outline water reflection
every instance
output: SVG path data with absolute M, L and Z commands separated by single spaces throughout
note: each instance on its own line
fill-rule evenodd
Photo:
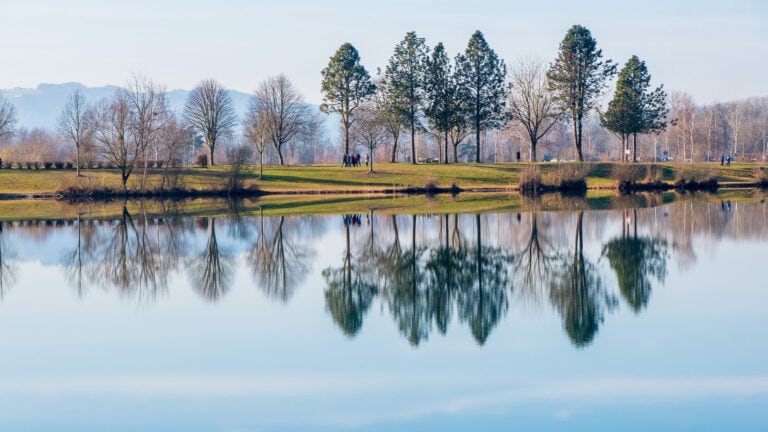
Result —
M 244 215 L 238 202 L 231 203 L 229 216 L 181 217 L 172 202 L 156 204 L 151 209 L 142 203 L 123 204 L 119 217 L 106 219 L 81 216 L 69 221 L 29 221 L 0 223 L 0 297 L 15 285 L 20 262 L 55 249 L 68 284 L 76 296 L 85 298 L 89 289 L 100 289 L 145 303 L 168 294 L 170 282 L 186 274 L 190 286 L 204 301 L 219 302 L 236 286 L 237 275 L 243 268 L 250 272 L 252 284 L 268 298 L 288 303 L 299 289 L 322 289 L 327 314 L 342 333 L 351 339 L 363 331 L 370 312 L 377 304 L 407 342 L 417 347 L 435 335 L 446 335 L 452 327 L 465 328 L 479 346 L 485 344 L 507 315 L 523 309 L 543 312 L 554 311 L 571 343 L 578 348 L 592 344 L 611 313 L 624 307 L 637 314 L 652 307 L 652 292 L 666 282 L 670 264 L 689 271 L 703 254 L 714 253 L 720 240 L 765 241 L 768 237 L 768 215 L 765 202 L 686 202 L 655 207 L 604 211 L 585 211 L 578 200 L 572 200 L 573 211 L 478 214 L 412 215 L 368 214 L 315 217 Z

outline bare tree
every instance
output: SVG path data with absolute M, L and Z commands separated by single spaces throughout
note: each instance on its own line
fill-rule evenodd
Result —
M 269 138 L 269 121 L 264 104 L 260 103 L 257 97 L 254 94 L 249 101 L 249 108 L 244 121 L 244 135 L 246 140 L 254 146 L 259 154 L 260 169 L 259 174 L 259 178 L 263 178 L 263 171 L 264 153 L 266 149 L 266 145 Z
M 58 131 L 68 140 L 74 144 L 76 152 L 76 170 L 77 176 L 80 176 L 80 159 L 81 149 L 89 145 L 93 137 L 94 131 L 94 123 L 92 119 L 93 112 L 88 106 L 86 99 L 80 89 L 76 89 L 69 97 L 63 108 L 58 120 Z
M 536 147 L 539 140 L 547 134 L 556 123 L 561 114 L 553 102 L 547 87 L 545 63 L 537 58 L 530 57 L 520 59 L 513 67 L 511 71 L 511 78 L 510 109 L 512 120 L 520 124 L 527 132 L 530 143 L 530 161 L 537 161 L 536 152 Z
M 141 185 L 143 191 L 146 185 L 148 158 L 147 152 L 150 147 L 158 144 L 163 123 L 168 119 L 166 96 L 165 89 L 148 78 L 141 75 L 133 75 L 129 81 L 127 94 L 129 99 L 131 113 L 129 126 L 131 130 L 135 148 L 139 151 L 144 163 L 144 168 Z
M 696 107 L 695 102 L 689 94 L 682 92 L 672 92 L 670 96 L 670 104 L 673 112 L 672 117 L 676 120 L 674 128 L 677 139 L 678 146 L 682 146 L 682 163 L 693 158 L 693 153 L 695 121 L 695 115 Z
M 739 152 L 739 138 L 742 127 L 744 115 L 744 108 L 740 102 L 731 102 L 726 106 L 725 115 L 725 119 L 730 129 L 733 146 L 730 153 L 732 153 L 735 157 Z
M 369 172 L 373 172 L 374 151 L 383 140 L 387 132 L 383 125 L 381 114 L 372 103 L 365 103 L 358 107 L 357 119 L 352 126 L 353 137 L 368 150 L 369 154 Z
M 237 117 L 235 113 L 231 98 L 222 84 L 213 79 L 205 79 L 191 92 L 186 102 L 183 116 L 186 123 L 193 129 L 202 135 L 205 143 L 209 150 L 210 165 L 214 165 L 214 150 L 219 139 L 230 134 L 237 123 Z
M 112 164 L 120 170 L 123 191 L 127 193 L 127 181 L 133 170 L 136 159 L 142 153 L 142 149 L 138 148 L 131 136 L 131 101 L 127 90 L 118 88 L 111 98 L 102 100 L 96 109 L 95 119 L 96 123 L 94 153 Z
M 255 102 L 266 117 L 268 125 L 269 138 L 276 150 L 280 165 L 284 165 L 284 160 L 282 152 L 283 145 L 291 141 L 304 131 L 310 121 L 310 111 L 302 96 L 285 75 L 281 74 L 276 76 L 270 77 L 261 83 L 255 93 Z
M 4 99 L 0 95 L 0 141 L 9 136 L 13 134 L 14 129 L 13 129 L 16 122 L 16 114 L 15 107 L 9 102 Z

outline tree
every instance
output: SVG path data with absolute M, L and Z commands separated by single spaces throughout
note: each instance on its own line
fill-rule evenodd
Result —
M 259 154 L 260 169 L 258 178 L 263 179 L 263 169 L 264 153 L 266 149 L 267 140 L 269 139 L 269 121 L 264 104 L 259 103 L 259 100 L 255 95 L 250 98 L 248 111 L 244 120 L 244 135 L 247 141 L 253 145 Z
M 277 153 L 280 165 L 284 165 L 282 146 L 292 140 L 304 131 L 311 120 L 309 107 L 304 101 L 303 97 L 284 74 L 268 78 L 262 82 L 254 94 L 255 102 L 265 117 L 267 122 L 268 137 L 274 146 Z
M 389 96 L 391 93 L 388 89 L 386 80 L 382 78 L 377 80 L 376 87 L 377 90 L 373 97 L 374 104 L 377 111 L 383 127 L 390 138 L 392 146 L 390 162 L 394 163 L 396 159 L 398 145 L 403 126 L 407 123 L 407 119 L 404 118 L 403 113 L 394 106 Z
M 13 129 L 16 122 L 16 111 L 14 106 L 9 102 L 4 99 L 0 95 L 0 141 L 9 136 L 13 134 L 14 129 Z
M 448 164 L 448 152 L 449 132 L 456 124 L 460 106 L 455 79 L 449 59 L 442 43 L 438 43 L 432 52 L 431 56 L 427 58 L 426 65 L 425 93 L 426 105 L 424 111 L 434 130 L 443 134 L 444 144 L 444 163 Z
M 547 88 L 546 72 L 542 61 L 534 58 L 525 58 L 519 60 L 511 70 L 511 83 L 509 103 L 510 107 L 511 120 L 521 125 L 527 133 L 530 144 L 530 160 L 534 162 L 537 160 L 536 151 L 537 144 L 552 128 L 561 116 L 561 112 L 556 106 Z
M 609 103 L 606 113 L 601 116 L 601 122 L 605 128 L 620 136 L 622 143 L 623 160 L 629 160 L 629 139 L 630 135 L 634 137 L 633 154 L 633 162 L 637 162 L 637 133 L 659 132 L 666 128 L 666 117 L 668 113 L 666 106 L 666 93 L 661 85 L 653 91 L 649 91 L 651 77 L 644 62 L 636 56 L 632 56 L 619 73 L 614 96 Z
M 189 126 L 203 136 L 204 142 L 209 149 L 209 156 L 210 164 L 214 166 L 214 150 L 219 139 L 230 134 L 237 123 L 237 117 L 235 113 L 231 98 L 222 84 L 213 79 L 205 79 L 198 84 L 189 95 L 184 108 L 183 119 Z
M 429 51 L 425 43 L 425 39 L 417 37 L 416 32 L 408 32 L 405 37 L 397 46 L 386 68 L 385 75 L 386 88 L 388 92 L 387 99 L 392 107 L 407 119 L 411 134 L 411 163 L 416 164 L 415 139 L 416 128 L 420 127 L 419 117 L 424 95 L 424 79 L 426 60 Z
M 339 113 L 344 131 L 344 144 L 345 154 L 349 154 L 349 131 L 354 121 L 353 113 L 367 97 L 375 93 L 375 86 L 371 81 L 368 73 L 360 62 L 358 51 L 349 43 L 344 43 L 330 59 L 328 66 L 321 71 L 323 78 L 320 89 L 323 94 L 323 102 L 320 106 L 320 110 L 325 113 Z
M 235 264 L 234 257 L 220 248 L 217 241 L 215 223 L 217 218 L 209 218 L 207 224 L 209 228 L 207 244 L 204 250 L 196 257 L 191 259 L 189 270 L 189 276 L 196 291 L 205 299 L 211 302 L 216 302 L 229 292 L 233 280 Z
M 147 176 L 148 158 L 147 152 L 150 147 L 155 145 L 159 142 L 161 129 L 170 116 L 167 109 L 166 94 L 164 89 L 149 78 L 139 75 L 135 75 L 128 81 L 127 92 L 129 100 L 131 113 L 129 126 L 132 132 L 131 136 L 135 142 L 135 146 L 144 162 L 144 170 L 140 189 L 144 190 Z
M 476 147 L 475 161 L 480 163 L 480 138 L 481 132 L 487 129 L 501 126 L 505 119 L 505 101 L 507 94 L 505 83 L 507 71 L 504 61 L 499 59 L 495 51 L 491 49 L 480 31 L 476 31 L 471 37 L 464 54 L 459 54 L 456 59 L 458 81 L 460 86 L 466 93 L 466 102 L 467 116 L 475 134 Z
M 80 90 L 76 89 L 69 97 L 63 108 L 58 120 L 58 130 L 64 137 L 73 143 L 76 149 L 76 170 L 77 176 L 80 176 L 80 154 L 83 147 L 89 144 L 93 135 L 93 123 L 90 118 L 92 113 L 87 104 L 86 98 Z
M 119 169 L 121 173 L 121 182 L 123 191 L 127 193 L 127 181 L 133 170 L 136 158 L 144 152 L 140 149 L 132 138 L 130 129 L 131 125 L 131 106 L 130 97 L 127 90 L 120 88 L 114 92 L 111 98 L 102 100 L 96 108 L 95 121 L 95 135 L 94 152 L 101 157 Z
M 380 113 L 371 102 L 360 107 L 358 118 L 353 126 L 354 136 L 368 151 L 369 155 L 369 172 L 373 172 L 374 151 L 382 141 L 386 133 L 380 114 Z
M 559 109 L 570 114 L 573 128 L 575 149 L 578 160 L 583 162 L 582 145 L 582 122 L 585 115 L 595 106 L 597 99 L 602 93 L 606 85 L 606 81 L 616 74 L 616 66 L 611 60 L 602 60 L 602 50 L 597 49 L 596 41 L 586 27 L 575 25 L 569 29 L 560 45 L 558 57 L 547 72 L 548 86 Z

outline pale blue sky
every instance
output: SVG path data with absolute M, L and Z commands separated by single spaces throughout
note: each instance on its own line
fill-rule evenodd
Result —
M 655 81 L 670 89 L 688 91 L 699 102 L 768 95 L 768 2 L 756 0 L 730 1 L 695 1 L 653 0 L 631 3 L 641 11 L 610 1 L 574 2 L 568 0 L 544 2 L 425 0 L 394 0 L 383 2 L 332 0 L 233 1 L 167 0 L 104 1 L 0 0 L 0 88 L 33 87 L 40 83 L 81 82 L 89 86 L 124 83 L 132 72 L 144 73 L 170 88 L 192 88 L 201 78 L 214 77 L 229 87 L 250 93 L 264 77 L 285 72 L 311 102 L 319 102 L 320 71 L 340 44 L 349 41 L 359 49 L 364 63 L 371 73 L 385 65 L 394 47 L 407 31 L 414 30 L 432 46 L 442 40 L 452 55 L 463 49 L 473 30 L 482 30 L 490 44 L 509 64 L 522 55 L 533 54 L 548 60 L 554 59 L 559 42 L 570 25 L 578 23 L 589 27 L 606 55 L 622 64 L 634 53 L 646 61 Z

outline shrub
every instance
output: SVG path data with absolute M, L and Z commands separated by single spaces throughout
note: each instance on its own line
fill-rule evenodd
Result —
M 205 154 L 199 154 L 195 159 L 195 165 L 196 165 L 202 168 L 207 168 L 208 164 L 208 156 Z
M 675 186 L 679 188 L 690 189 L 714 189 L 718 187 L 717 175 L 712 169 L 701 167 L 686 167 L 679 170 L 676 175 Z
M 553 166 L 551 170 L 547 173 L 544 183 L 562 191 L 586 191 L 587 187 L 586 178 L 590 169 L 589 165 L 581 163 L 567 163 Z
M 432 193 L 438 190 L 439 187 L 437 182 L 434 178 L 430 177 L 427 177 L 425 181 L 425 189 L 428 193 Z
M 754 173 L 754 177 L 756 182 L 760 184 L 762 188 L 768 187 L 768 169 L 765 167 L 756 167 Z
M 617 181 L 619 190 L 627 190 L 632 188 L 637 183 L 646 177 L 646 167 L 641 165 L 623 163 L 612 165 L 610 173 L 610 178 Z
M 527 193 L 537 193 L 542 187 L 542 176 L 541 167 L 537 164 L 527 164 L 520 173 L 520 184 L 519 186 L 521 191 Z
M 45 169 L 47 170 L 52 168 L 53 164 L 52 162 L 44 162 L 43 164 Z
M 66 162 L 65 165 L 66 168 L 69 169 L 73 169 L 74 167 L 74 163 L 72 162 Z
M 60 161 L 56 161 L 58 162 L 54 162 L 54 165 L 56 169 L 63 169 L 65 165 L 65 163 Z

